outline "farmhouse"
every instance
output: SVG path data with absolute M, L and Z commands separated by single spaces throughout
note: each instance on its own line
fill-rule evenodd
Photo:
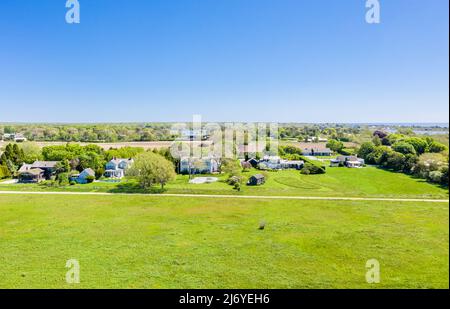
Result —
M 184 174 L 210 174 L 219 172 L 220 163 L 218 159 L 213 157 L 197 158 L 184 157 L 180 159 L 179 168 L 179 173 Z
M 339 156 L 335 159 L 330 160 L 330 165 L 331 167 L 344 166 L 351 168 L 358 168 L 364 166 L 365 162 L 364 159 L 356 157 L 357 156 Z
M 302 154 L 308 156 L 331 156 L 332 154 L 332 150 L 328 148 L 324 147 L 305 147 L 303 148 L 302 149 Z
M 55 174 L 58 161 L 36 161 L 32 164 L 23 164 L 21 168 L 19 169 L 18 173 L 19 182 L 24 183 L 34 182 L 38 182 L 42 180 L 48 179 Z
M 265 183 L 265 179 L 264 175 L 260 174 L 257 174 L 250 177 L 247 183 L 247 185 L 254 186 L 261 185 Z
M 107 163 L 106 162 L 104 176 L 110 178 L 119 178 L 119 179 L 124 177 L 126 169 L 127 169 L 133 164 L 134 160 L 130 158 L 131 159 L 129 159 L 114 158 Z
M 44 175 L 44 171 L 41 169 L 37 168 L 35 169 L 31 169 L 20 172 L 18 178 L 19 183 L 38 183 L 43 180 L 45 180 Z

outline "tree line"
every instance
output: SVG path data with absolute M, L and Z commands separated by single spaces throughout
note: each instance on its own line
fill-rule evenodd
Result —
M 364 159 L 367 164 L 373 164 L 395 171 L 402 172 L 426 179 L 431 182 L 449 186 L 449 154 L 447 146 L 434 140 L 432 137 L 424 137 L 410 136 L 397 133 L 393 134 L 389 134 L 379 131 L 375 131 L 373 135 L 373 140 L 362 144 L 358 151 L 358 156 Z

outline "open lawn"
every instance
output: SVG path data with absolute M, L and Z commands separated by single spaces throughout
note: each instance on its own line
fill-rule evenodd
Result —
M 373 167 L 359 169 L 337 168 L 328 168 L 325 175 L 301 175 L 299 171 L 289 170 L 269 173 L 269 177 L 265 185 L 257 187 L 243 186 L 242 192 L 237 192 L 224 182 L 225 176 L 219 176 L 220 182 L 208 184 L 188 184 L 188 176 L 178 176 L 176 181 L 169 183 L 166 187 L 165 193 L 198 194 L 218 194 L 222 195 L 235 194 L 241 195 L 294 196 L 375 197 L 442 199 L 448 199 L 448 189 L 428 183 L 424 180 L 416 178 L 400 173 L 396 173 Z M 96 182 L 91 184 L 70 186 L 59 188 L 42 186 L 34 184 L 0 184 L 0 190 L 8 191 L 12 190 L 17 191 L 84 191 L 126 193 L 143 193 L 135 181 L 123 181 L 119 183 L 108 183 Z M 250 176 L 259 171 L 251 171 L 243 175 Z M 154 188 L 153 193 L 160 193 L 159 188 Z
M 448 203 L 398 202 L 249 200 L 136 196 L 70 196 L 0 195 L 0 288 L 272 288 L 449 288 L 449 216 Z M 372 285 L 365 282 L 365 262 L 373 257 L 381 263 L 381 284 Z M 81 265 L 81 284 L 73 286 L 65 282 L 66 260 L 76 258 Z M 267 222 L 265 230 L 257 230 L 261 219 Z

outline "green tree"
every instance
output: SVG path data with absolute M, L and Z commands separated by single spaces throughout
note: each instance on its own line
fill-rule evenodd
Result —
M 358 156 L 366 160 L 369 154 L 373 152 L 375 148 L 375 145 L 371 142 L 366 142 L 362 144 L 361 145 L 358 151 Z
M 327 147 L 336 152 L 340 152 L 344 147 L 344 145 L 341 141 L 335 140 L 332 139 L 331 141 L 330 139 L 326 145 Z
M 398 152 L 392 151 L 387 154 L 386 165 L 385 163 L 386 167 L 387 167 L 396 171 L 402 171 L 404 170 L 406 158 L 404 154 Z
M 165 184 L 171 180 L 175 179 L 176 175 L 173 164 L 169 161 L 160 155 L 152 152 L 145 152 L 136 156 L 134 163 L 131 168 L 127 170 L 127 175 L 135 178 L 139 181 L 141 188 L 147 189 L 156 184 L 160 184 L 162 189 L 164 189 Z
M 404 140 L 406 143 L 411 144 L 414 148 L 417 154 L 420 155 L 426 152 L 428 147 L 428 145 L 427 141 L 421 138 L 417 137 L 411 137 Z
M 415 155 L 416 153 L 416 151 L 414 147 L 410 143 L 404 142 L 396 142 L 392 147 L 393 150 L 397 152 L 401 153 L 405 155 L 407 154 L 411 154 Z
M 435 153 L 439 153 L 447 150 L 448 148 L 447 146 L 441 143 L 435 141 L 431 141 L 433 142 L 429 143 L 428 148 L 429 152 Z

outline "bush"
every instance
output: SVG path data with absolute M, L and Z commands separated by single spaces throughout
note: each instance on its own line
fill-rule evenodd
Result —
M 336 152 L 340 152 L 344 147 L 344 144 L 340 141 L 331 139 L 325 146 Z
M 93 183 L 95 179 L 95 176 L 87 176 L 86 179 L 87 183 Z
M 396 171 L 401 171 L 404 169 L 405 165 L 406 158 L 404 154 L 397 152 L 393 151 L 393 152 L 388 153 L 387 159 L 385 163 L 385 166 Z
M 305 167 L 299 172 L 302 174 L 307 175 L 311 174 L 310 170 L 306 167 Z
M 72 186 L 77 184 L 77 182 L 72 180 L 72 182 L 71 180 L 69 184 Z
M 428 178 L 429 181 L 435 183 L 441 183 L 443 178 L 443 173 L 440 171 L 433 171 L 429 173 Z
M 434 141 L 429 144 L 429 152 L 434 153 L 439 153 L 444 151 L 448 149 L 446 145 L 439 143 L 435 141 Z
M 415 155 L 416 153 L 416 152 L 415 148 L 411 144 L 404 142 L 396 142 L 392 147 L 393 150 L 397 152 L 401 153 L 405 155 L 407 154 L 411 154 Z
M 354 155 L 356 152 L 357 151 L 353 148 L 344 148 L 340 150 L 340 154 L 348 156 Z
M 313 174 L 324 174 L 325 172 L 325 170 L 323 168 L 313 164 L 306 162 L 304 166 L 301 171 L 301 173 L 306 175 Z
M 97 180 L 101 178 L 105 172 L 105 169 L 102 167 L 95 170 L 95 177 Z
M 375 145 L 371 142 L 366 142 L 362 144 L 358 151 L 358 155 L 359 157 L 364 159 L 367 160 L 368 155 L 372 153 L 374 151 L 375 147 Z
M 8 178 L 11 177 L 11 174 L 8 168 L 6 167 L 8 166 L 0 166 L 0 179 Z
M 59 173 L 57 177 L 57 181 L 58 185 L 63 186 L 68 185 L 69 183 L 69 174 L 67 173 Z

